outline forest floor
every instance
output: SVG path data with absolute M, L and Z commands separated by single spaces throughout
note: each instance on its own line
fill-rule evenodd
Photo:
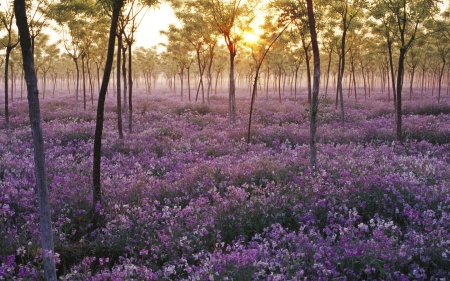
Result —
M 102 185 L 103 205 L 96 210 L 101 214 L 101 222 L 95 229 L 92 224 L 92 167 L 96 106 L 88 103 L 85 111 L 81 94 L 78 113 L 74 109 L 75 95 L 48 96 L 41 103 L 47 167 L 59 280 L 450 280 L 450 98 L 445 95 L 439 104 L 431 94 L 404 101 L 403 144 L 395 141 L 394 106 L 379 94 L 357 101 L 345 98 L 345 127 L 340 124 L 340 110 L 336 110 L 331 99 L 321 98 L 318 122 L 318 174 L 313 178 L 309 168 L 309 110 L 303 94 L 297 102 L 287 92 L 280 101 L 273 92 L 267 101 L 264 94 L 257 98 L 253 119 L 251 144 L 246 143 L 250 97 L 240 92 L 237 98 L 237 124 L 230 127 L 227 119 L 228 99 L 225 93 L 211 96 L 209 103 L 181 100 L 179 94 L 160 93 L 138 94 L 134 96 L 133 133 L 129 133 L 124 121 L 124 139 L 118 139 L 116 97 L 107 96 L 102 152 Z M 17 100 L 10 105 L 12 130 L 5 132 L 3 116 L 0 123 L 0 280 L 42 280 L 42 273 L 33 157 L 27 102 Z

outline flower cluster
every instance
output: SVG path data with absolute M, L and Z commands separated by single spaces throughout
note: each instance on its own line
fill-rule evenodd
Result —
M 133 131 L 122 140 L 118 138 L 114 99 L 109 97 L 106 106 L 102 166 L 102 187 L 103 203 L 95 208 L 102 218 L 97 226 L 92 225 L 91 172 L 95 111 L 86 111 L 76 114 L 68 97 L 42 103 L 43 126 L 46 148 L 46 156 L 58 273 L 61 280 L 412 280 L 450 280 L 450 133 L 445 105 L 438 112 L 424 100 L 410 102 L 404 118 L 404 143 L 394 142 L 395 126 L 392 106 L 380 100 L 365 104 L 347 103 L 345 127 L 341 127 L 338 113 L 332 105 L 322 104 L 319 110 L 318 149 L 318 170 L 314 177 L 309 168 L 309 125 L 307 105 L 278 103 L 273 101 L 257 100 L 250 145 L 245 142 L 249 97 L 238 97 L 239 120 L 235 126 L 228 126 L 226 98 L 214 97 L 210 105 L 193 105 L 177 101 L 177 95 L 153 96 L 136 95 Z M 33 153 L 25 102 L 17 102 L 12 107 L 11 132 L 2 131 L 0 142 L 0 280 L 38 280 L 42 278 L 39 222 L 35 189 Z

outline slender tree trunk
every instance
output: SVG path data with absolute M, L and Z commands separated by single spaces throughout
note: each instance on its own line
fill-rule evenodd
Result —
M 21 100 L 23 100 L 23 85 L 24 79 L 20 79 L 21 83 L 20 81 L 21 90 L 20 94 L 21 96 Z M 22 68 L 21 73 L 21 77 L 24 77 L 24 70 L 22 66 L 21 70 Z
M 52 96 L 56 95 L 55 94 L 55 92 L 57 81 L 57 75 L 56 73 L 53 79 L 53 83 Z
M 328 87 L 329 83 L 330 71 L 332 55 L 332 50 L 330 50 L 328 54 L 328 60 L 327 73 L 326 84 L 324 96 L 326 100 L 327 97 Z
M 410 86 L 410 101 L 412 100 L 413 90 L 413 82 L 415 74 L 415 68 L 413 67 L 411 71 Z
M 270 72 L 270 67 L 268 64 L 267 69 L 267 77 L 266 92 L 266 100 L 270 99 L 269 98 L 269 88 Z
M 367 97 L 367 92 L 366 77 L 365 71 L 363 66 L 361 64 L 361 72 L 363 80 L 364 90 L 364 98 L 366 101 Z
M 46 86 L 46 74 L 47 72 L 44 68 L 43 75 L 43 100 L 45 96 Z
M 397 100 L 395 82 L 395 76 L 393 63 L 392 46 L 392 41 L 390 40 L 388 40 L 389 61 L 390 69 L 390 74 L 392 81 L 392 88 L 394 103 L 394 108 L 396 108 L 397 110 L 396 104 Z
M 297 99 L 297 85 L 298 75 L 299 67 L 296 67 L 294 77 L 295 75 L 294 80 L 294 100 L 296 103 Z
M 312 88 L 311 71 L 310 62 L 309 47 L 309 43 L 307 46 L 304 38 L 302 38 L 302 43 L 305 54 L 306 64 L 306 69 L 308 90 L 308 104 L 311 104 L 312 92 Z
M 123 87 L 123 108 L 124 118 L 126 125 L 129 125 L 128 105 L 127 96 L 128 83 L 127 82 L 127 74 L 126 63 L 127 59 L 126 54 L 127 47 L 124 47 L 124 45 L 122 45 L 122 67 Z
M 397 141 L 402 141 L 402 86 L 403 82 L 404 62 L 405 58 L 407 49 L 405 48 L 400 48 L 399 60 L 398 69 L 397 83 L 396 106 L 397 104 L 396 111 L 396 125 L 397 123 L 396 137 Z
M 78 114 L 78 110 L 79 98 L 78 94 L 79 92 L 79 73 L 78 60 L 77 58 L 73 58 L 76 68 L 76 103 L 75 107 L 76 109 L 76 114 Z
M 313 9 L 313 4 L 312 0 L 306 0 L 307 4 L 308 16 L 308 21 L 310 30 L 312 46 L 313 50 L 314 62 L 314 76 L 313 93 L 311 105 L 310 116 L 310 163 L 313 177 L 316 175 L 317 165 L 317 151 L 316 144 L 317 116 L 319 100 L 318 97 L 320 78 L 320 55 L 318 46 L 317 35 L 315 27 L 315 21 Z
M 96 124 L 94 143 L 93 170 L 93 208 L 96 215 L 97 211 L 97 206 L 101 204 L 101 150 L 104 115 L 104 108 L 106 97 L 106 93 L 111 72 L 113 61 L 115 40 L 118 20 L 120 11 L 123 5 L 123 0 L 116 0 L 114 5 L 113 10 L 109 35 L 108 49 L 107 56 L 103 78 L 98 100 Z M 98 216 L 94 215 L 94 227 L 97 223 Z
M 121 93 L 121 57 L 122 43 L 123 43 L 121 34 L 117 34 L 118 42 L 117 50 L 116 69 L 116 85 L 117 109 L 117 116 L 119 136 L 119 139 L 123 139 L 123 133 L 122 114 Z M 114 80 L 113 82 L 114 85 Z M 114 79 L 114 75 L 113 78 Z
M 351 72 L 351 76 L 353 80 L 354 91 L 355 101 L 356 102 L 358 101 L 357 98 L 356 80 L 355 76 L 356 76 L 354 64 L 354 59 L 352 55 L 350 60 L 351 62 L 351 68 L 352 68 Z
M 5 126 L 8 131 L 10 129 L 10 125 L 9 106 L 9 102 L 8 97 L 9 99 L 8 86 L 8 76 L 9 70 L 8 72 L 10 54 L 12 49 L 11 48 L 10 46 L 7 46 L 6 50 L 5 65 L 4 81 L 5 85 L 4 84 L 5 94 L 5 116 L 6 122 Z
M 282 102 L 281 95 L 281 81 L 282 75 L 281 66 L 282 65 L 278 66 L 279 70 L 278 81 L 278 86 L 279 100 L 280 104 Z
M 233 125 L 236 124 L 236 110 L 235 89 L 234 68 L 234 60 L 236 55 L 236 51 L 233 43 L 233 45 L 229 47 L 230 51 L 230 79 L 229 100 L 229 115 L 228 117 L 229 123 Z
M 25 6 L 25 0 L 14 0 L 14 7 L 16 18 L 16 23 L 19 31 L 25 77 L 27 84 L 27 93 L 29 108 L 29 114 L 34 150 L 35 174 L 37 192 L 39 209 L 39 225 L 41 233 L 41 238 L 44 273 L 44 277 L 46 281 L 56 281 L 57 278 L 55 266 L 54 247 L 52 228 L 51 214 L 49 200 L 45 163 L 45 159 L 44 144 L 40 113 L 39 98 L 36 75 L 26 14 Z
M 337 111 L 339 100 L 340 89 L 339 85 L 341 69 L 341 65 L 342 59 L 340 55 L 339 55 L 338 72 L 337 74 L 338 76 L 336 88 L 335 108 Z M 341 91 L 342 89 L 342 79 L 341 81 Z
M 446 63 L 445 56 L 443 59 L 442 57 L 443 64 L 439 74 L 438 89 L 438 103 L 440 102 L 441 96 L 442 80 L 443 76 Z
M 131 135 L 133 126 L 132 125 L 132 113 L 133 109 L 132 98 L 133 88 L 132 69 L 132 53 L 131 42 L 128 42 L 128 100 L 129 98 L 128 107 L 128 111 L 129 111 L 128 115 L 129 119 L 128 123 L 129 127 L 129 132 Z
M 82 74 L 83 98 L 83 107 L 85 111 L 86 109 L 86 87 L 85 70 L 85 63 L 84 61 L 85 55 L 84 53 L 81 57 L 82 63 Z
M 191 96 L 190 81 L 190 68 L 187 68 L 188 72 L 188 77 L 187 75 L 188 83 L 188 100 L 191 101 Z
M 346 35 L 347 29 L 344 27 L 341 44 L 341 59 L 339 75 L 338 80 L 338 88 L 340 100 L 341 114 L 341 123 L 344 128 L 345 121 L 344 116 L 344 109 L 342 81 L 343 79 L 345 68 L 345 51 Z

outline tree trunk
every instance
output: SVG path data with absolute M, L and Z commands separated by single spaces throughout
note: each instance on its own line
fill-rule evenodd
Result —
M 132 132 L 132 112 L 133 108 L 132 101 L 133 84 L 132 73 L 132 53 L 131 42 L 128 42 L 128 90 L 128 100 L 129 98 L 128 107 L 129 112 L 128 115 L 129 119 L 128 123 L 129 127 L 129 134 L 133 133 Z
M 191 101 L 191 96 L 190 81 L 190 68 L 187 68 L 188 72 L 188 77 L 187 75 L 188 82 L 187 80 L 188 84 L 188 100 Z
M 406 54 L 407 49 L 405 48 L 400 48 L 399 60 L 398 69 L 397 84 L 396 105 L 396 125 L 397 123 L 396 137 L 397 141 L 402 141 L 402 88 L 403 80 L 404 62 Z
M 307 0 L 308 20 L 310 30 L 312 46 L 313 50 L 314 62 L 314 76 L 313 93 L 311 105 L 310 116 L 310 163 L 313 177 L 316 175 L 317 165 L 317 152 L 316 143 L 317 117 L 318 105 L 319 101 L 318 97 L 320 78 L 320 55 L 318 46 L 317 35 L 315 27 L 315 23 L 312 0 Z
M 389 57 L 390 73 L 392 81 L 392 87 L 394 103 L 394 108 L 397 108 L 396 105 L 397 100 L 395 83 L 395 78 L 393 62 L 392 49 L 392 42 L 389 38 L 388 41 L 388 45 Z M 389 90 L 388 92 L 390 92 Z
M 127 62 L 126 53 L 127 47 L 124 47 L 124 45 L 122 45 L 122 67 L 123 87 L 123 109 L 125 124 L 127 125 L 129 122 L 128 108 L 127 93 L 127 89 L 128 85 L 127 81 L 127 77 L 126 60 Z
M 310 60 L 309 49 L 309 45 L 306 45 L 306 44 L 303 37 L 302 39 L 302 43 L 305 54 L 306 64 L 306 68 L 308 91 L 308 104 L 311 104 L 312 87 L 311 74 Z
M 410 86 L 410 101 L 412 100 L 413 90 L 413 82 L 415 74 L 415 67 L 413 67 L 411 71 Z
M 29 108 L 29 115 L 33 140 L 35 169 L 36 186 L 38 198 L 41 238 L 44 272 L 44 279 L 48 281 L 56 281 L 57 277 L 55 268 L 54 247 L 51 217 L 45 163 L 44 143 L 42 130 L 37 82 L 35 69 L 25 8 L 25 0 L 14 0 L 14 7 L 16 18 L 16 23 L 19 31 L 25 77 L 27 84 L 27 93 Z
M 443 59 L 442 57 L 443 64 L 439 74 L 438 89 L 438 103 L 440 102 L 441 96 L 441 92 L 442 80 L 443 76 L 446 63 L 445 56 Z
M 228 112 L 229 114 L 228 119 L 229 123 L 233 125 L 236 124 L 236 110 L 235 89 L 234 68 L 234 60 L 236 55 L 236 51 L 234 47 L 234 43 L 233 45 L 229 46 L 230 54 L 230 76 L 229 103 L 229 108 Z
M 77 58 L 73 57 L 74 62 L 76 67 L 76 104 L 75 106 L 76 110 L 76 114 L 78 114 L 78 103 L 79 99 L 78 95 L 79 89 L 79 70 Z
M 116 64 L 116 77 L 117 75 L 116 81 L 117 87 L 116 85 L 117 107 L 117 116 L 119 136 L 119 139 L 123 139 L 123 135 L 122 116 L 121 93 L 121 57 L 122 41 L 122 37 L 120 33 L 117 37 L 118 37 L 117 55 Z
M 356 84 L 356 80 L 355 76 L 356 76 L 354 64 L 354 59 L 352 55 L 351 57 L 351 68 L 352 68 L 351 72 L 351 76 L 353 80 L 354 91 L 355 101 L 356 103 L 357 101 L 357 93 Z
M 339 55 L 338 72 L 337 74 L 338 76 L 336 88 L 336 93 L 335 104 L 335 108 L 337 111 L 339 101 L 339 97 L 340 91 L 339 92 L 340 87 L 339 86 L 339 82 L 341 70 L 341 65 L 342 59 L 340 55 Z M 341 85 L 341 90 L 342 88 L 342 84 Z M 342 81 L 340 82 L 342 83 Z
M 98 205 L 101 205 L 101 177 L 100 179 L 101 171 L 101 144 L 103 128 L 105 102 L 106 98 L 106 93 L 113 62 L 115 40 L 118 20 L 120 11 L 123 5 L 123 0 L 116 0 L 114 5 L 111 22 L 109 37 L 107 57 L 105 67 L 103 78 L 98 100 L 96 124 L 94 143 L 93 170 L 93 209 L 96 214 Z M 94 227 L 97 223 L 98 216 L 94 215 L 94 221 L 93 219 Z
M 12 49 L 9 45 L 6 49 L 5 66 L 4 80 L 5 86 L 4 84 L 5 88 L 5 116 L 6 122 L 5 126 L 8 131 L 10 129 L 9 102 L 8 97 L 9 99 L 8 86 L 8 76 L 9 70 L 8 72 L 10 54 Z
M 82 60 L 82 74 L 83 98 L 83 107 L 85 111 L 86 109 L 86 90 L 85 68 L 84 57 L 85 59 L 85 54 L 82 54 L 81 58 Z M 45 79 L 44 82 L 45 84 Z
M 326 84 L 324 96 L 326 100 L 327 97 L 328 88 L 329 82 L 330 71 L 332 55 L 332 50 L 330 50 L 328 56 L 328 60 L 327 73 Z

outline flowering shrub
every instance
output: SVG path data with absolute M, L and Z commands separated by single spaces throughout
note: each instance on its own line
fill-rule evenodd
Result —
M 249 97 L 237 97 L 239 122 L 230 128 L 227 121 L 227 99 L 214 95 L 209 106 L 179 102 L 177 96 L 136 96 L 133 133 L 118 140 L 114 99 L 108 100 L 106 106 L 102 166 L 103 205 L 97 207 L 101 220 L 95 228 L 92 224 L 91 164 L 95 121 L 95 110 L 76 113 L 67 97 L 42 102 L 43 126 L 55 240 L 58 274 L 61 280 L 306 280 L 445 280 L 450 278 L 450 140 L 448 104 L 440 105 L 440 114 L 425 113 L 430 106 L 422 100 L 411 102 L 403 119 L 405 141 L 401 144 L 394 141 L 395 123 L 391 104 L 376 100 L 366 104 L 347 103 L 346 124 L 343 129 L 333 103 L 320 106 L 318 134 L 318 173 L 314 178 L 309 169 L 309 126 L 307 105 L 257 100 L 250 146 L 245 143 Z M 0 280 L 43 280 L 36 194 L 34 190 L 34 167 L 25 101 L 11 105 L 12 129 L 8 134 L 2 130 L 0 143 Z

